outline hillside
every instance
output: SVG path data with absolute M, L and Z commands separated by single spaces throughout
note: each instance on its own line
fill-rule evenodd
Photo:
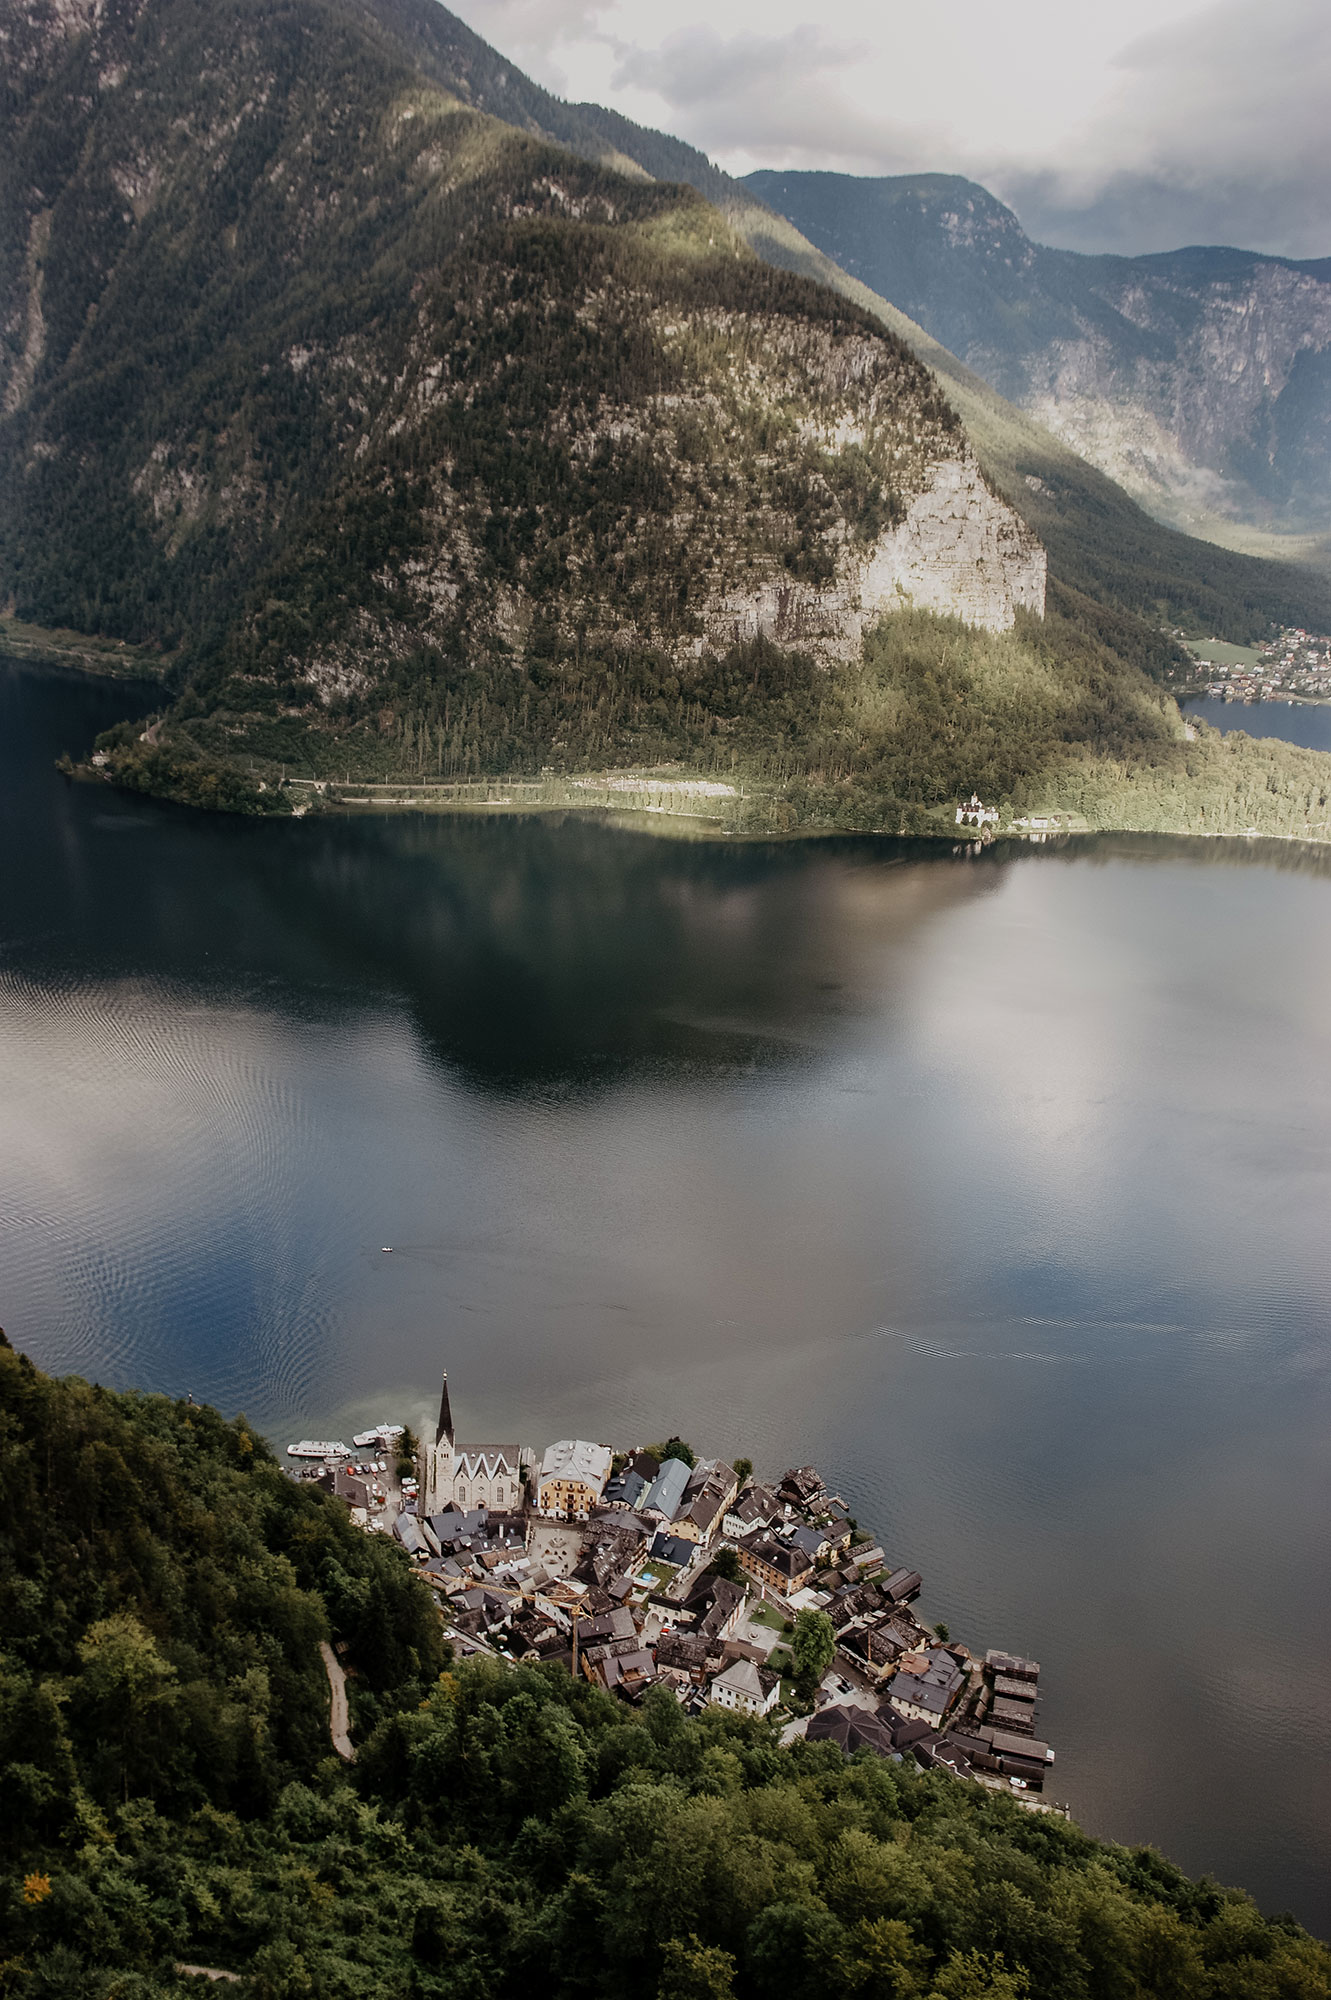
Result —
M 1260 560 L 1160 524 L 1114 481 L 988 382 L 886 295 L 851 273 L 752 188 L 717 169 L 699 150 L 594 104 L 562 105 L 532 87 L 526 115 L 548 119 L 551 132 L 592 157 L 630 159 L 657 178 L 681 180 L 705 194 L 765 262 L 809 276 L 856 302 L 901 338 L 942 381 L 989 481 L 1049 551 L 1051 577 L 1067 589 L 1146 622 L 1133 641 L 1155 660 L 1167 653 L 1156 644 L 1161 619 L 1184 627 L 1256 635 L 1274 623 L 1302 624 L 1321 631 L 1331 626 L 1331 580 L 1294 559 Z
M 258 2000 L 360 2000 L 368 1992 L 502 1999 L 540 1982 L 559 1998 L 643 1992 L 660 2000 L 800 2000 L 829 1992 L 901 2000 L 1328 2000 L 1331 1955 L 1289 1920 L 1267 1921 L 1242 1894 L 1191 1881 L 1152 1850 L 1115 1848 L 971 1783 L 815 1743 L 779 1750 L 767 1722 L 715 1709 L 693 1722 L 659 1689 L 634 1710 L 554 1667 L 447 1662 L 429 1595 L 398 1548 L 353 1528 L 343 1504 L 288 1479 L 247 1425 L 193 1405 L 46 1378 L 0 1338 L 0 1607 L 0 1731 L 8 1780 L 0 1900 L 0 1974 L 10 1995 L 143 2000 L 201 1990 L 180 1967 L 209 1967 Z M 357 1763 L 332 1757 L 318 1641 L 345 1641 Z
M 0 0 L 9 64 L 0 210 L 5 337 L 0 357 L 0 599 L 9 618 L 170 653 L 172 704 L 144 740 L 122 730 L 101 746 L 109 776 L 194 803 L 285 810 L 284 778 L 459 779 L 673 763 L 723 778 L 749 801 L 737 823 L 945 830 L 955 797 L 980 782 L 1015 813 L 1059 808 L 1086 822 L 1324 835 L 1327 786 L 1318 758 L 1188 740 L 1172 703 L 1149 683 L 1175 661 L 1162 618 L 1243 635 L 1318 611 L 1310 580 L 1172 536 L 687 147 L 596 109 L 551 100 L 431 0 L 118 1 L 88 12 Z
M 924 175 L 864 179 L 834 173 L 767 172 L 752 174 L 744 183 L 855 277 L 889 299 L 988 382 L 1165 519 L 1192 528 L 1300 531 L 1325 537 L 1331 529 L 1331 267 L 1215 247 L 1138 257 L 1088 256 L 1032 243 L 1013 213 L 983 188 L 953 175 Z

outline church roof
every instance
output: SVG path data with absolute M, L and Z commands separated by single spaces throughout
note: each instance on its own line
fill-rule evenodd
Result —
M 435 1441 L 437 1445 L 447 1440 L 451 1446 L 454 1434 L 447 1375 L 445 1370 L 443 1380 L 440 1409 Z

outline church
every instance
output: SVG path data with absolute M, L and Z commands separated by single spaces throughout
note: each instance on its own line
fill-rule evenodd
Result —
M 420 1513 L 426 1518 L 454 1507 L 463 1511 L 482 1508 L 495 1512 L 518 1512 L 524 1503 L 523 1470 L 534 1463 L 534 1453 L 528 1448 L 512 1445 L 485 1447 L 459 1446 L 455 1440 L 448 1382 L 445 1372 L 438 1421 L 433 1442 L 422 1440 Z

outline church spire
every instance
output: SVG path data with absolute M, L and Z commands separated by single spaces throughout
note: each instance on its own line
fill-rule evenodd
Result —
M 436 1433 L 436 1446 L 446 1441 L 451 1449 L 454 1437 L 449 1391 L 446 1371 L 444 1372 L 439 1418 Z

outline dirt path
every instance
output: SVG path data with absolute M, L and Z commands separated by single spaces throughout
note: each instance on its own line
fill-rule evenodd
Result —
M 346 1762 L 354 1761 L 356 1753 L 349 1736 L 349 1714 L 344 1672 L 328 1642 L 320 1642 L 320 1650 L 330 1687 L 330 1734 L 334 1749 Z

